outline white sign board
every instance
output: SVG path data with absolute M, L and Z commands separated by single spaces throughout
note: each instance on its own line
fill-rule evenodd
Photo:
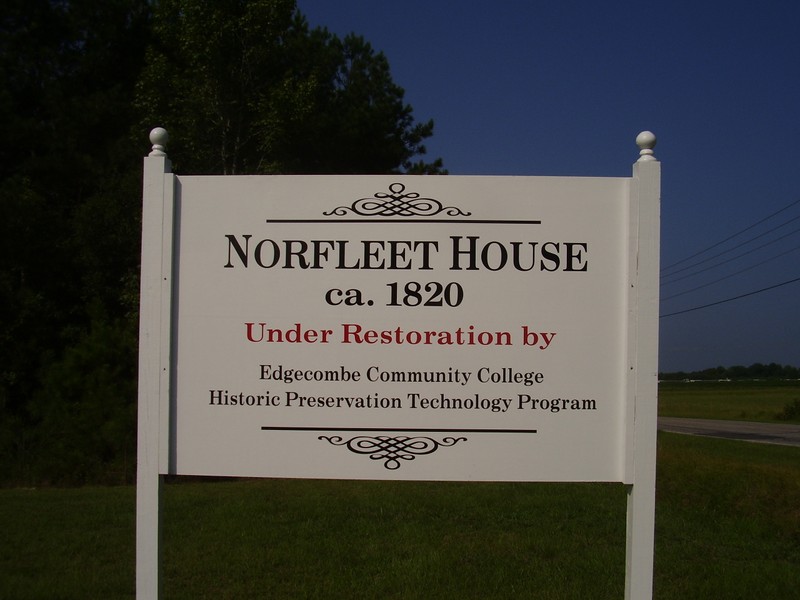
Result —
M 642 150 L 632 178 L 397 176 L 299 176 L 189 177 L 172 175 L 161 144 L 165 132 L 154 130 L 154 150 L 145 162 L 140 347 L 137 523 L 137 592 L 141 598 L 159 594 L 159 474 L 370 479 L 522 481 L 604 481 L 629 483 L 626 599 L 651 597 L 655 466 L 660 165 L 651 157 L 655 138 L 648 131 L 636 138 Z
M 624 481 L 625 453 L 629 179 L 572 178 L 390 177 L 180 177 L 176 241 L 174 430 L 170 473 L 202 475 L 391 479 L 568 481 Z

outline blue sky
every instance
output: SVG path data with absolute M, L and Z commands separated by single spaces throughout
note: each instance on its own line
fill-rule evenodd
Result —
M 795 1 L 742 2 L 738 1 L 649 2 L 519 1 L 478 2 L 445 0 L 297 0 L 312 26 L 325 26 L 338 36 L 355 31 L 388 57 L 395 82 L 404 88 L 417 120 L 435 119 L 435 134 L 427 143 L 430 158 L 441 157 L 452 175 L 490 175 L 629 176 L 638 151 L 633 140 L 645 128 L 659 136 L 655 154 L 662 163 L 662 267 L 668 267 L 662 288 L 661 314 L 669 314 L 733 298 L 800 277 L 800 231 L 800 184 L 796 140 L 800 140 L 800 4 Z M 660 370 L 670 371 L 771 362 L 800 366 L 800 281 L 740 299 L 661 319 Z M 675 263 L 713 246 L 712 250 L 672 267 Z

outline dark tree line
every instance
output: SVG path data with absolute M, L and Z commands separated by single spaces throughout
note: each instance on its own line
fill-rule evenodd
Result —
M 311 29 L 292 0 L 147 1 L 143 0 L 11 0 L 0 16 L 0 315 L 0 483 L 130 482 L 135 471 L 136 371 L 142 158 L 148 150 L 147 133 L 156 124 L 169 129 L 172 140 L 169 150 L 176 172 L 218 174 L 287 173 L 443 173 L 441 159 L 426 163 L 424 141 L 433 134 L 433 122 L 417 123 L 400 87 L 392 81 L 388 61 L 362 38 L 351 34 L 342 40 L 323 29 Z
M 720 366 L 699 371 L 685 372 L 659 373 L 659 379 L 665 381 L 698 380 L 716 381 L 721 380 L 762 380 L 766 379 L 779 380 L 795 380 L 800 379 L 800 368 L 787 365 L 755 363 L 749 366 L 738 366 L 724 367 Z

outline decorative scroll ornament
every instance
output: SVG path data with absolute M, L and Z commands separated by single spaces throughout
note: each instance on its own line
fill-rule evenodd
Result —
M 431 454 L 441 447 L 450 447 L 461 441 L 467 441 L 467 437 L 445 437 L 440 442 L 429 437 L 391 436 L 382 436 L 358 436 L 345 440 L 340 436 L 318 436 L 320 440 L 326 440 L 333 445 L 340 446 L 346 446 L 351 452 L 370 455 L 371 460 L 384 460 L 384 467 L 389 470 L 397 470 L 401 465 L 401 460 L 409 461 L 414 460 L 417 456 Z
M 399 217 L 418 216 L 434 216 L 443 213 L 448 216 L 468 216 L 472 214 L 455 207 L 445 207 L 440 201 L 430 198 L 423 198 L 416 192 L 405 193 L 405 185 L 397 182 L 390 184 L 388 193 L 384 192 L 375 193 L 372 198 L 362 198 L 354 201 L 350 207 L 341 206 L 323 214 L 327 216 L 345 216 L 351 213 L 362 216 Z

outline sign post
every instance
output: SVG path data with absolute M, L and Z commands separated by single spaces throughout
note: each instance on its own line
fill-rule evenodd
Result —
M 166 130 L 159 128 L 152 130 L 150 138 L 154 148 L 144 162 L 143 185 L 142 256 L 140 282 L 140 306 L 137 459 L 136 583 L 137 599 L 160 598 L 160 532 L 160 504 L 162 473 L 166 473 L 168 440 L 171 363 L 170 344 L 171 313 L 172 227 L 174 215 L 174 176 L 170 173 L 171 165 L 164 151 L 167 138 Z
M 164 474 L 397 480 L 622 482 L 629 485 L 626 598 L 651 598 L 652 576 L 657 363 L 659 163 L 652 156 L 655 137 L 645 132 L 636 139 L 642 151 L 631 178 L 348 176 L 174 176 L 163 153 L 166 131 L 153 130 L 154 151 L 145 161 L 139 421 L 139 489 L 137 495 L 137 593 L 141 599 L 158 595 L 159 478 Z
M 659 282 L 660 260 L 660 164 L 652 155 L 656 140 L 652 133 L 643 132 L 636 138 L 641 150 L 640 159 L 634 164 L 631 209 L 632 229 L 637 228 L 637 243 L 630 251 L 636 251 L 636 268 L 631 277 L 631 310 L 630 335 L 632 346 L 630 371 L 631 378 L 629 402 L 634 410 L 628 421 L 633 430 L 632 447 L 629 452 L 632 456 L 632 479 L 628 489 L 625 599 L 629 600 L 652 599 L 653 579 L 655 508 L 658 361 Z

